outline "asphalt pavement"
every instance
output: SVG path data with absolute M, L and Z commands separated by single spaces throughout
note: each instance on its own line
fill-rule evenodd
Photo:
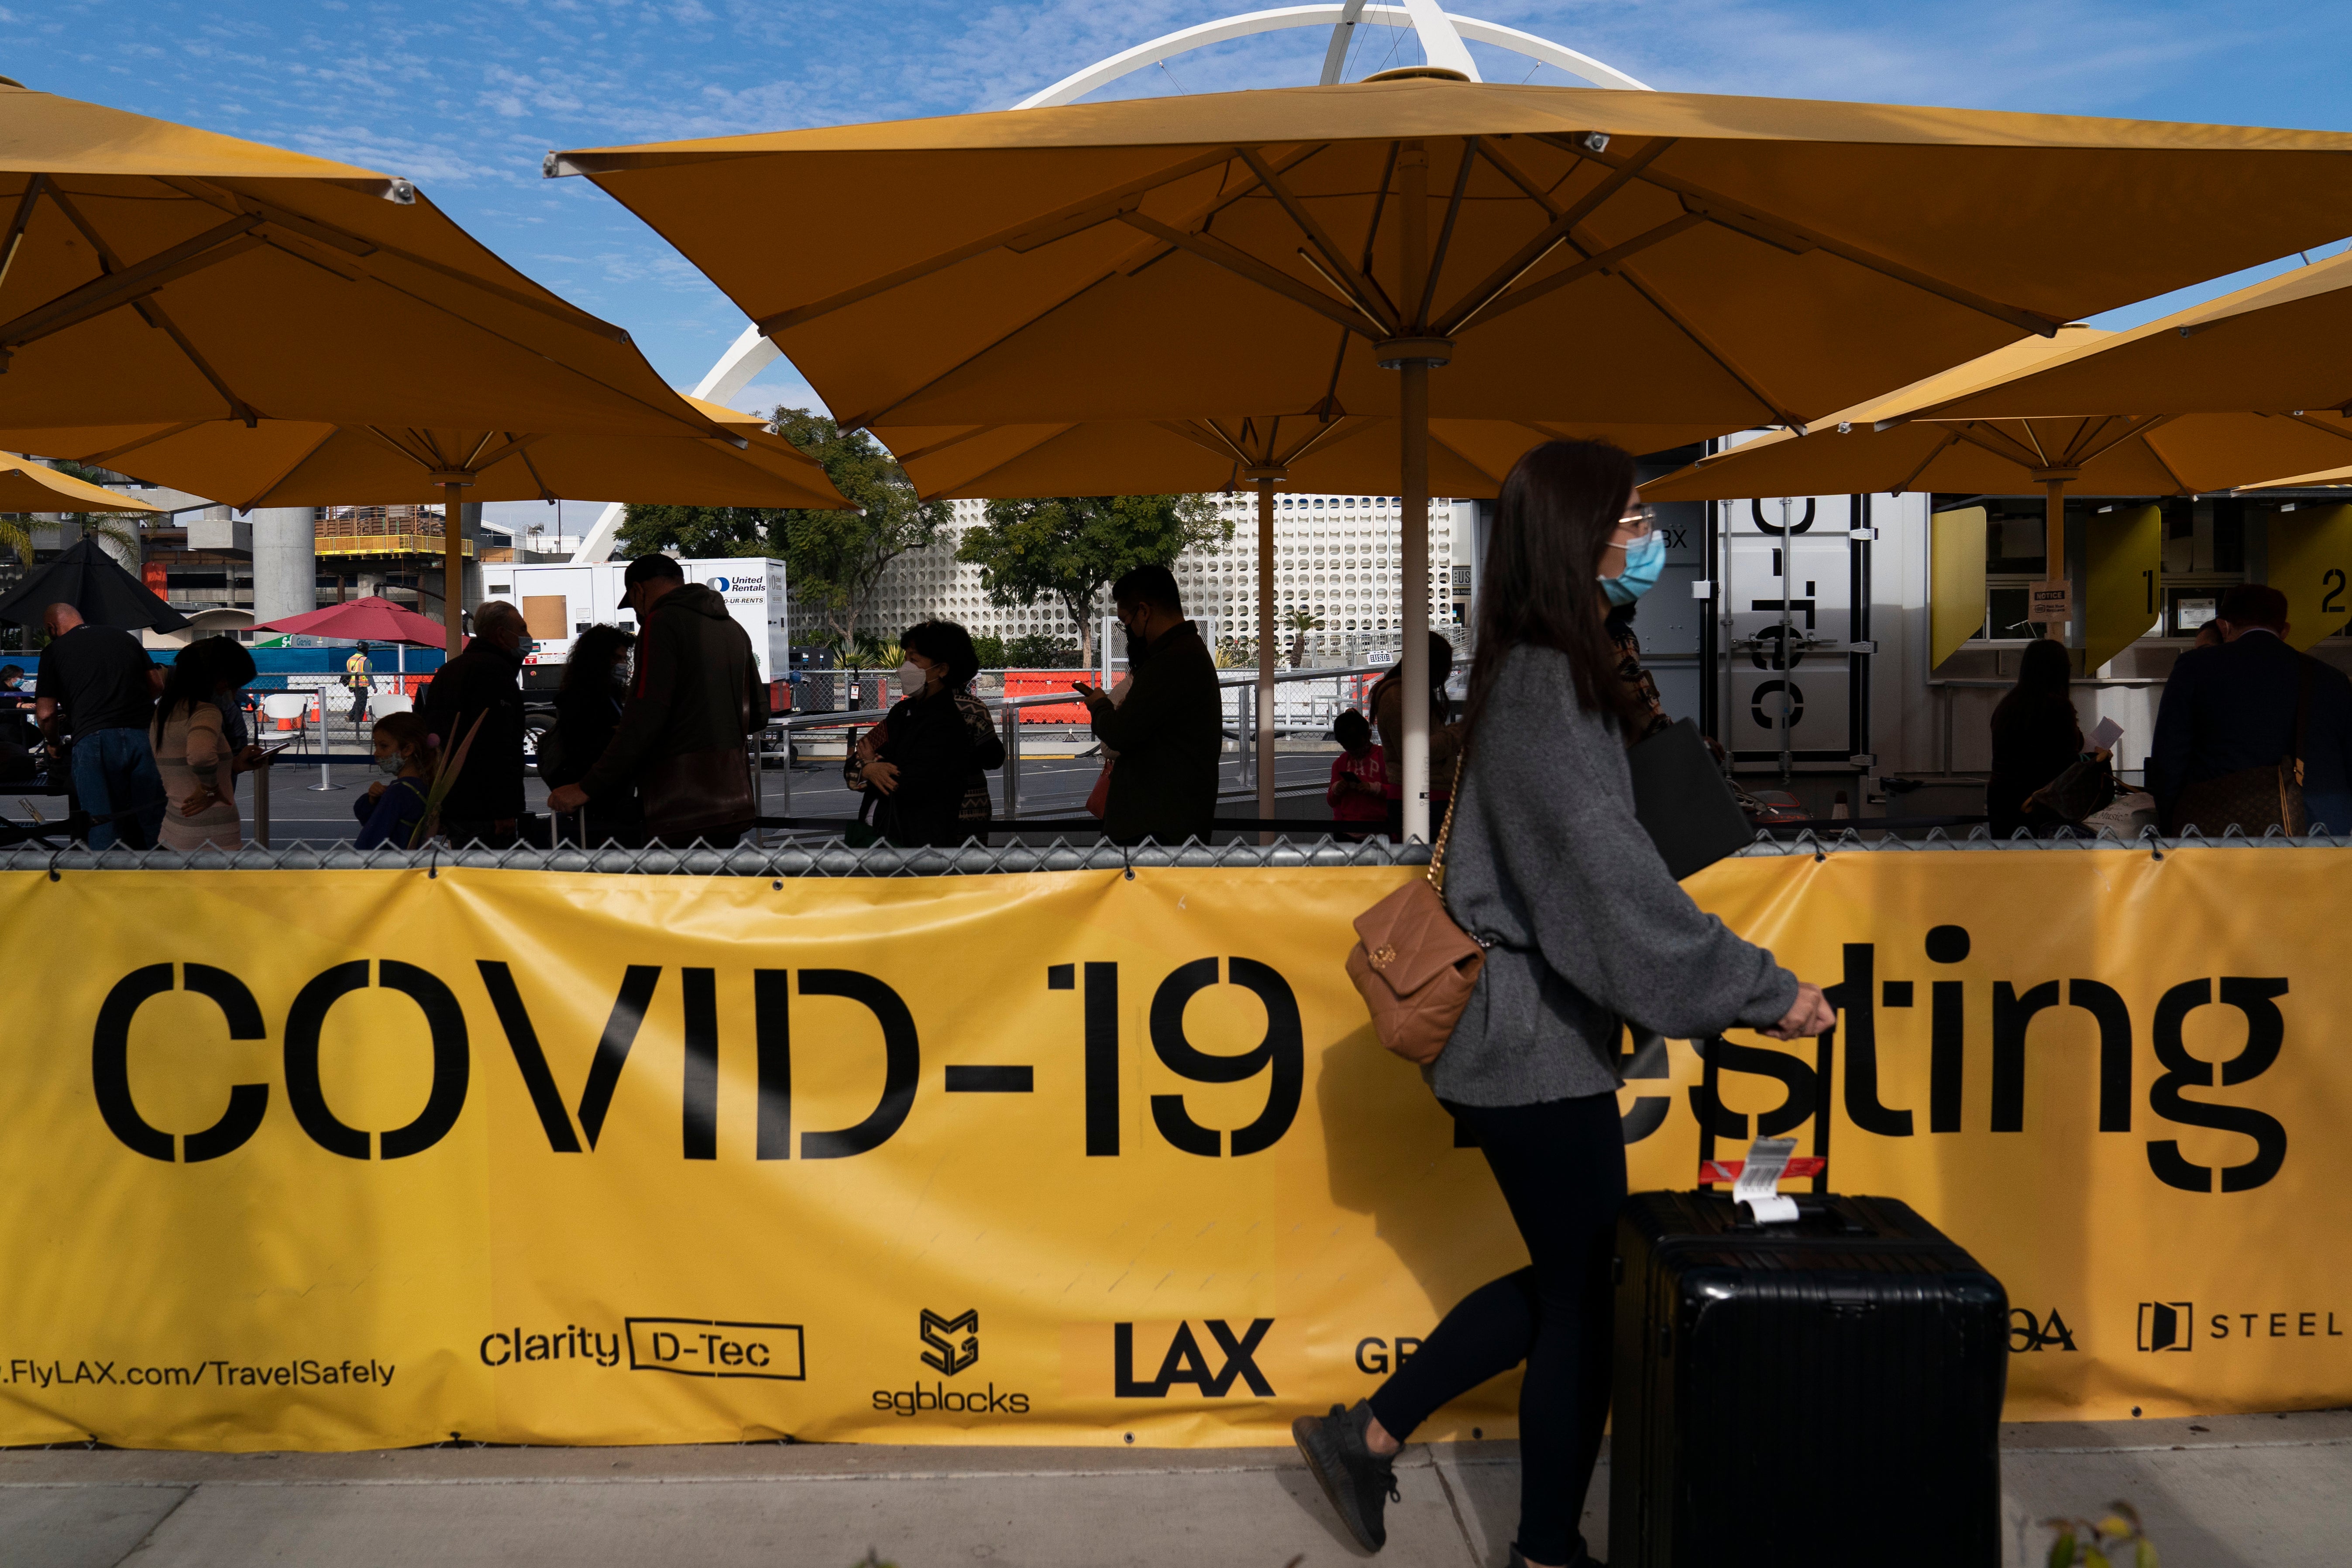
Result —
M 207 1455 L 58 1448 L 0 1450 L 0 1563 L 10 1568 L 219 1568 L 271 1562 L 350 1568 L 613 1568 L 674 1563 L 707 1568 L 1339 1568 L 1370 1561 L 1347 1539 L 1291 1450 L 759 1445 L 647 1448 L 450 1447 L 331 1455 Z M 2040 1563 L 2050 1541 L 2042 1519 L 2098 1516 L 2117 1498 L 2137 1506 L 2167 1568 L 2336 1568 L 2352 1556 L 2352 1412 L 2004 1426 L 2002 1568 Z M 1409 1447 L 1381 1563 L 1398 1568 L 1502 1568 L 1515 1522 L 1517 1477 L 1513 1443 Z M 1598 1557 L 1609 1555 L 1605 1457 L 1581 1526 Z M 1888 1541 L 1885 1562 L 1915 1561 L 1910 1542 Z M 1917 1522 L 1922 1538 L 1938 1528 L 1931 1510 Z

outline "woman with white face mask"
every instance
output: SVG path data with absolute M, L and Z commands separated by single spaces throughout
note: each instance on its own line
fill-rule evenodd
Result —
M 928 621 L 908 628 L 900 640 L 903 657 L 896 677 L 900 696 L 882 722 L 860 739 L 845 763 L 845 781 L 864 794 L 858 820 L 873 837 L 901 847 L 960 846 L 971 833 L 960 816 L 971 776 L 984 763 L 977 755 L 972 731 L 958 703 L 979 667 L 968 631 L 953 622 Z

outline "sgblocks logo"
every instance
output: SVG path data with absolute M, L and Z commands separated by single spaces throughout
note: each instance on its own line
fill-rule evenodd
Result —
M 908 1417 L 927 1414 L 982 1415 L 1029 1415 L 1032 1406 L 1027 1393 L 997 1390 L 992 1381 L 982 1386 L 953 1387 L 936 1380 L 927 1387 L 919 1381 L 908 1390 L 877 1389 L 872 1394 L 873 1409 Z M 918 1328 L 920 1363 L 951 1379 L 973 1366 L 981 1359 L 979 1312 L 973 1308 L 951 1316 L 925 1308 L 919 1310 Z

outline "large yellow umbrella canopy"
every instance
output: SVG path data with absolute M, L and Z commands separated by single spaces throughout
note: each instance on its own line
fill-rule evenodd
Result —
M 160 512 L 163 509 L 86 481 L 37 462 L 0 455 L 0 512 Z
M 848 507 L 816 461 L 767 429 L 760 417 L 689 398 L 690 407 L 725 432 L 701 437 L 560 434 L 544 436 L 521 431 L 341 426 L 266 419 L 250 427 L 231 419 L 182 425 L 0 433 L 0 439 L 43 438 L 52 454 L 105 466 L 240 508 L 443 500 L 450 473 L 462 474 L 466 501 L 553 500 L 562 496 L 607 495 L 672 504 L 835 510 Z
M 1804 430 L 1763 437 L 1642 487 L 1646 500 L 1681 500 L 1865 490 L 2000 493 L 2038 487 L 2045 492 L 2051 574 L 2062 572 L 2063 494 L 2190 495 L 2316 471 L 2352 456 L 2352 373 L 2343 369 L 2342 346 L 2352 333 L 2352 255 L 2307 267 L 2117 334 L 2071 325 L 2049 342 L 2027 339 L 1900 390 L 1826 416 Z
M 71 437 L 40 433 L 235 421 L 258 433 L 264 422 L 410 430 L 413 448 L 444 460 L 439 497 L 455 505 L 485 451 L 469 438 L 487 433 L 702 440 L 720 432 L 664 384 L 622 330 L 583 311 L 517 272 L 452 222 L 403 178 L 9 85 L 0 83 L 0 423 L 22 450 L 73 451 Z M 446 571 L 458 572 L 457 531 L 450 530 Z M 362 491 L 337 500 L 395 500 Z
M 2070 359 L 2123 341 L 2119 334 L 2070 325 L 2053 342 L 2028 339 L 1898 392 L 1836 412 L 1799 431 L 1773 432 L 1643 484 L 1644 500 L 1678 501 L 1867 491 L 1901 492 L 2016 493 L 2041 489 L 2122 496 L 2189 495 L 2242 486 L 2352 455 L 2352 421 L 2336 410 L 2308 410 L 2297 416 L 2242 412 L 2160 416 L 2128 412 L 2012 418 L 1927 416 L 1924 411 L 1958 400 L 1999 406 L 2015 384 L 2054 357 Z
M 894 452 L 924 499 L 945 499 L 1217 491 L 1245 488 L 1262 478 L 1298 492 L 1396 494 L 1401 487 L 1400 441 L 1394 416 L 1349 415 L 1328 420 L 1309 415 L 1237 419 L 1213 418 L 948 426 L 877 426 L 873 434 Z M 1433 495 L 1492 498 L 1518 456 L 1539 442 L 1566 437 L 1604 439 L 1640 453 L 1683 446 L 1717 433 L 1711 426 L 1643 426 L 1545 420 L 1430 420 L 1428 482 Z
M 2352 136 L 1905 107 L 1475 84 L 1422 72 L 1350 85 L 1105 103 L 551 155 L 549 172 L 587 174 L 699 264 L 791 357 L 845 426 L 861 426 L 1176 418 L 1291 412 L 1396 414 L 1406 511 L 1406 679 L 1422 678 L 1427 425 L 1431 417 L 1740 426 L 1794 423 L 2066 321 L 2340 236 L 2352 208 Z M 1407 829 L 1426 827 L 1418 738 L 1407 734 Z M 798 242 L 808 212 L 831 219 L 825 246 Z
M 667 393 L 623 331 L 575 308 L 503 263 L 401 178 L 9 85 L 0 94 L 0 427 L 79 426 L 255 416 L 359 424 L 432 417 L 447 424 L 656 434 L 698 422 Z

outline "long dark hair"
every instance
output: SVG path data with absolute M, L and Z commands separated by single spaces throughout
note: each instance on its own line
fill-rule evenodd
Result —
M 1537 446 L 1520 457 L 1503 483 L 1486 550 L 1478 601 L 1476 649 L 1470 679 L 1466 724 L 1475 732 L 1491 688 L 1512 647 L 1524 645 L 1558 649 L 1567 657 L 1580 709 L 1615 718 L 1627 733 L 1637 731 L 1645 716 L 1617 671 L 1618 655 L 1604 628 L 1599 569 L 1635 483 L 1633 457 L 1611 443 L 1591 440 L 1555 440 Z
M 635 637 L 616 626 L 600 623 L 579 634 L 572 646 L 559 691 L 568 695 L 583 683 L 594 683 L 601 688 L 609 688 L 613 665 L 634 647 Z
M 184 710 L 191 711 L 198 703 L 218 703 L 220 687 L 241 688 L 255 679 L 257 670 L 248 650 L 231 637 L 220 636 L 194 640 L 182 649 L 168 670 L 155 708 L 159 721 L 166 722 Z
M 2074 710 L 2069 691 L 2074 674 L 2072 658 L 2064 644 L 2044 637 L 2030 642 L 2021 654 L 2016 682 L 1997 706 L 1992 720 L 1997 724 L 2024 710 L 2047 704 L 2063 704 L 2071 714 Z

